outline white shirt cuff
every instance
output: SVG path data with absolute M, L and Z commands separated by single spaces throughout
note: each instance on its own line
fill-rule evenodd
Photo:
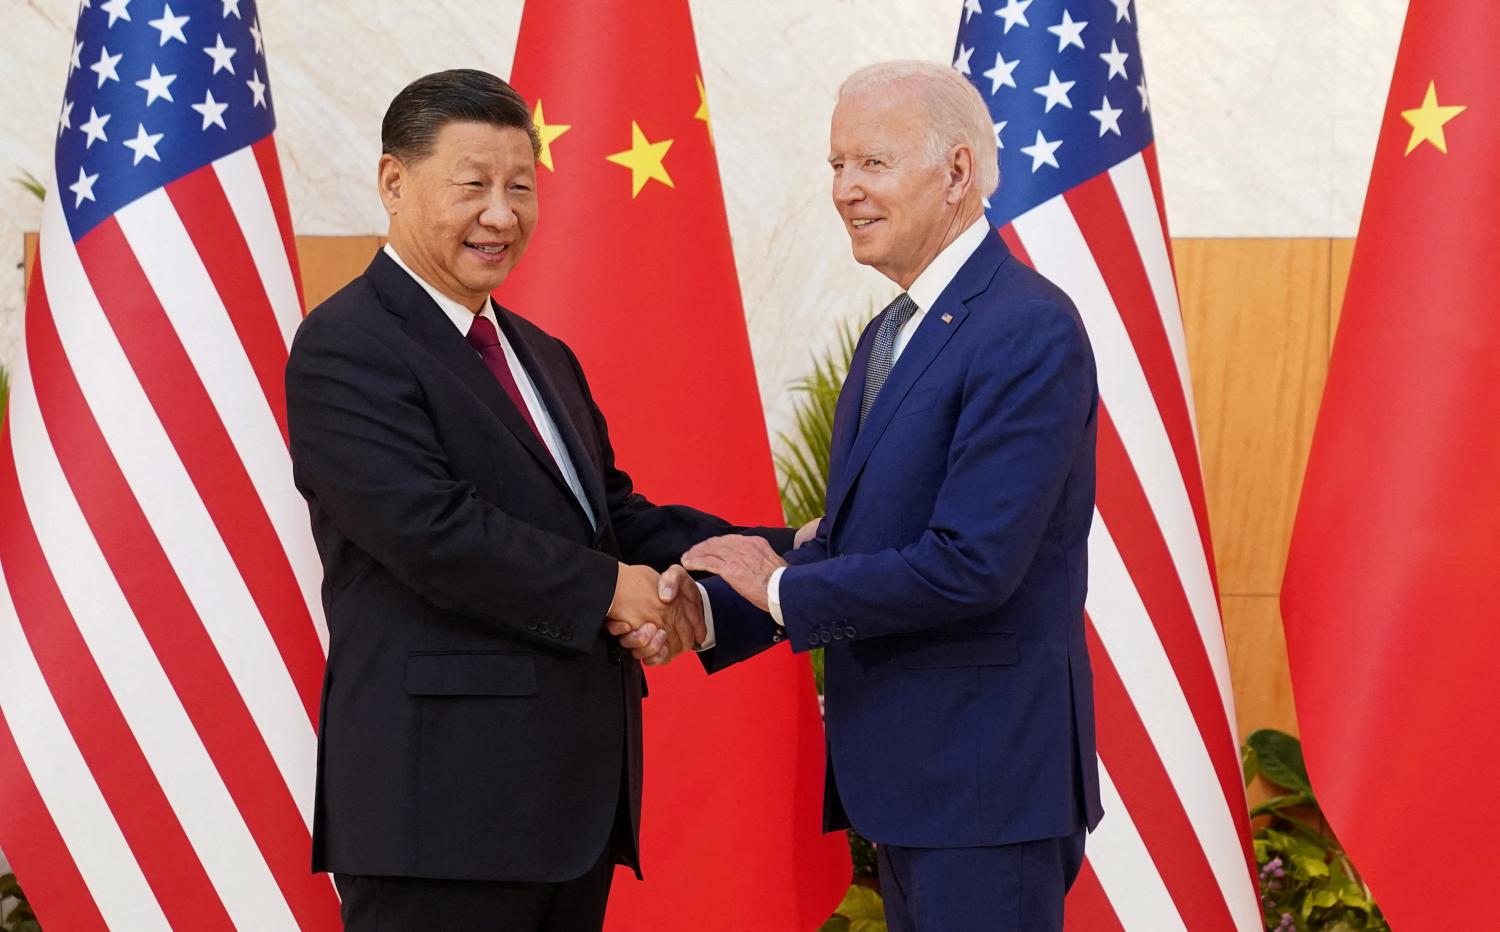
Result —
M 716 646 L 716 637 L 710 598 L 705 587 L 695 581 L 699 591 L 701 600 L 703 617 L 706 630 L 706 635 L 702 643 L 695 649 L 702 652 Z
M 767 595 L 769 612 L 778 626 L 785 627 L 779 592 L 779 588 L 782 575 L 787 567 L 778 567 L 769 578 Z

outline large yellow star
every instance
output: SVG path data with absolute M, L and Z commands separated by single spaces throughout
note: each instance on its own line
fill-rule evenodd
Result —
M 700 106 L 695 114 L 694 118 L 705 122 L 712 146 L 713 143 L 713 133 L 711 119 L 706 97 L 706 89 L 700 76 L 694 75 L 700 97 Z
M 1435 89 L 1435 81 L 1431 81 L 1422 104 L 1419 108 L 1404 110 L 1401 115 L 1413 128 L 1405 152 L 1407 156 L 1423 142 L 1429 142 L 1441 152 L 1448 153 L 1443 126 L 1467 108 L 1464 106 L 1439 106 Z
M 536 103 L 533 120 L 541 142 L 541 150 L 537 160 L 549 170 L 555 170 L 550 146 L 553 141 L 572 128 L 571 125 L 557 124 L 548 124 L 544 117 L 542 100 L 538 99 Z
M 675 187 L 663 163 L 664 156 L 675 140 L 669 139 L 653 143 L 648 140 L 636 122 L 632 120 L 632 145 L 630 149 L 607 156 L 608 161 L 629 168 L 632 174 L 632 198 L 636 197 L 648 181 L 654 179 L 670 187 Z

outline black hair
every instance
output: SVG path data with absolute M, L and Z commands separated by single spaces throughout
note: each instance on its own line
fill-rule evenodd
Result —
M 443 127 L 452 122 L 475 122 L 522 129 L 530 139 L 534 155 L 541 152 L 540 139 L 533 122 L 529 105 L 513 87 L 493 74 L 473 69 L 455 69 L 426 75 L 410 83 L 397 94 L 386 111 L 381 128 L 382 151 L 408 163 L 417 161 L 431 154 L 437 136 Z

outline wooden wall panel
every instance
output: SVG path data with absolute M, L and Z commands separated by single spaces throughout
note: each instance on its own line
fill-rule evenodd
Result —
M 374 254 L 384 243 L 384 238 L 377 236 L 345 237 L 316 237 L 302 236 L 297 238 L 297 248 L 307 310 L 311 310 L 362 272 L 369 263 Z
M 1331 241 L 1331 287 L 1329 308 L 1330 316 L 1330 337 L 1336 334 L 1353 255 L 1354 239 L 1336 239 Z
M 1275 594 L 1279 587 L 1296 501 L 1327 364 L 1330 243 L 1326 240 L 1215 240 L 1181 240 L 1174 244 L 1200 434 L 1211 525 L 1222 594 Z
M 1246 596 L 1226 595 L 1221 600 L 1239 732 L 1241 739 L 1259 728 L 1276 728 L 1294 734 L 1298 732 L 1283 630 L 1277 594 Z

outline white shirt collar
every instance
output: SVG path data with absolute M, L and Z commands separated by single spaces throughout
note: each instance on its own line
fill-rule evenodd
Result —
M 473 323 L 475 313 L 440 292 L 410 269 L 388 241 L 382 250 L 404 271 L 409 275 L 424 289 L 437 305 L 459 330 L 460 334 L 466 337 Z M 493 310 L 491 298 L 487 298 L 479 313 L 498 327 L 498 321 Z
M 986 235 L 994 235 L 987 216 L 982 215 L 938 254 L 918 276 L 907 291 L 908 296 L 923 312 L 930 310 L 964 265 L 982 243 Z

